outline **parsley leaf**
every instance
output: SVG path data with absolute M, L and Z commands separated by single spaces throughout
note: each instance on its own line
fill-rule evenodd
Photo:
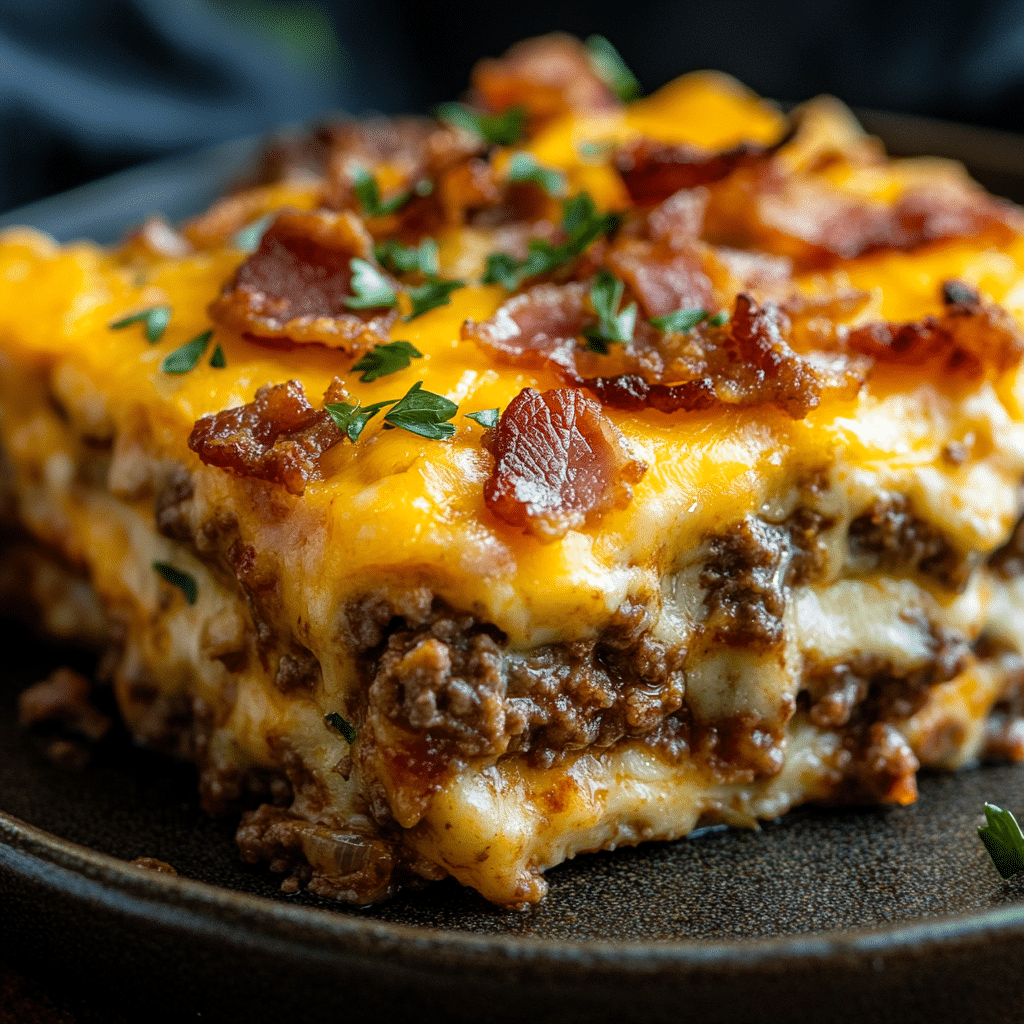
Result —
M 642 94 L 641 86 L 612 43 L 602 35 L 591 35 L 585 43 L 593 70 L 623 102 L 635 99 Z
M 108 325 L 110 330 L 120 330 L 136 323 L 145 323 L 145 336 L 151 344 L 158 342 L 163 335 L 170 321 L 172 309 L 169 305 L 161 305 L 145 309 Z
M 234 247 L 249 253 L 253 252 L 258 248 L 263 236 L 277 215 L 276 211 L 268 213 L 243 227 L 232 236 L 231 243 Z
M 363 260 L 355 257 L 350 260 L 352 275 L 350 286 L 354 295 L 345 299 L 345 304 L 348 308 L 359 309 L 394 306 L 396 302 L 395 292 L 380 270 Z
M 636 302 L 632 303 L 620 313 L 618 309 L 624 290 L 624 282 L 614 277 L 607 269 L 602 269 L 596 277 L 590 289 L 590 300 L 599 318 L 598 326 L 585 328 L 584 332 L 591 350 L 607 355 L 609 343 L 627 343 L 633 340 L 637 311 Z
M 1012 813 L 992 804 L 986 803 L 984 809 L 988 825 L 979 827 L 979 836 L 990 856 L 997 870 L 1003 879 L 1008 879 L 1024 871 L 1024 836 Z
M 497 407 L 492 409 L 481 410 L 464 414 L 468 418 L 472 419 L 487 429 L 493 429 L 498 423 L 500 410 Z
M 356 169 L 353 178 L 353 187 L 363 212 L 366 216 L 373 217 L 387 216 L 394 213 L 409 201 L 414 195 L 425 196 L 433 191 L 433 183 L 428 179 L 423 179 L 415 183 L 411 189 L 394 197 L 386 202 L 382 202 L 376 180 L 370 172 L 361 167 Z
M 531 154 L 524 152 L 516 152 L 507 165 L 506 180 L 512 183 L 532 183 L 537 185 L 551 196 L 563 195 L 567 189 L 566 177 L 559 171 L 540 165 Z
M 184 345 L 169 354 L 161 363 L 161 370 L 170 374 L 183 374 L 192 370 L 204 353 L 214 332 L 212 329 L 202 333 Z
M 407 323 L 416 317 L 435 308 L 449 304 L 451 292 L 464 287 L 464 282 L 457 280 L 448 280 L 432 277 L 424 285 L 406 288 L 412 303 L 412 311 L 409 316 L 404 318 Z
M 694 309 L 681 309 L 662 316 L 650 318 L 650 323 L 657 328 L 667 333 L 684 333 L 691 330 L 708 317 L 708 313 L 703 309 L 698 308 Z
M 526 120 L 525 110 L 517 106 L 496 115 L 486 115 L 475 112 L 458 103 L 443 103 L 433 111 L 438 119 L 454 127 L 476 136 L 493 145 L 513 145 L 520 141 L 525 134 Z
M 340 733 L 350 746 L 355 742 L 357 735 L 356 728 L 337 712 L 331 712 L 325 716 L 324 720 L 326 724 Z
M 400 340 L 378 345 L 366 353 L 353 365 L 353 370 L 363 371 L 359 381 L 365 383 L 372 382 L 380 377 L 394 373 L 410 366 L 412 358 L 422 358 L 422 354 L 409 342 Z
M 438 248 L 435 239 L 426 236 L 417 247 L 406 247 L 394 239 L 389 239 L 376 245 L 374 250 L 377 261 L 397 274 L 419 272 L 429 276 L 439 274 Z
M 718 313 L 710 317 L 708 321 L 712 326 L 719 327 L 723 326 L 730 321 L 730 316 L 728 312 L 723 310 Z
M 455 425 L 448 422 L 457 412 L 457 404 L 444 397 L 422 389 L 422 382 L 416 382 L 402 399 L 390 409 L 384 418 L 387 423 L 424 437 L 435 439 L 450 438 L 456 431 Z
M 178 588 L 182 593 L 188 605 L 194 605 L 197 599 L 198 592 L 197 583 L 192 576 L 168 563 L 158 561 L 153 561 L 152 567 L 166 582 Z
M 362 408 L 357 400 L 356 404 L 352 406 L 342 403 L 329 403 L 324 407 L 338 428 L 344 432 L 352 443 L 356 443 L 369 420 L 383 409 L 394 404 L 400 400 L 385 400 Z
M 209 361 L 209 365 L 214 368 L 226 368 L 226 359 L 221 345 L 218 343 L 215 348 Z
M 514 257 L 506 253 L 497 252 L 488 255 L 485 271 L 480 281 L 485 284 L 499 284 L 511 291 L 516 290 L 522 282 L 523 276 L 520 272 L 520 265 Z
M 612 213 L 598 214 L 589 193 L 581 193 L 563 202 L 562 228 L 568 237 L 558 247 L 542 239 L 530 239 L 528 257 L 521 264 L 508 254 L 496 253 L 489 255 L 482 283 L 498 283 L 511 291 L 516 290 L 526 278 L 551 272 L 581 253 L 600 235 L 614 230 L 620 222 L 620 216 Z

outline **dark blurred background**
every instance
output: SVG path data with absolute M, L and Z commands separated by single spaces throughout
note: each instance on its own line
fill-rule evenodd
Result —
M 684 71 L 710 67 L 730 72 L 764 95 L 794 102 L 826 90 L 854 105 L 909 112 L 1024 132 L 1024 2 L 1009 0 L 802 0 L 781 4 L 743 0 L 517 0 L 511 4 L 457 0 L 0 0 L 0 211 L 141 162 L 338 110 L 354 113 L 422 111 L 461 92 L 477 57 L 498 54 L 521 37 L 561 29 L 584 37 L 595 32 L 611 38 L 648 92 Z

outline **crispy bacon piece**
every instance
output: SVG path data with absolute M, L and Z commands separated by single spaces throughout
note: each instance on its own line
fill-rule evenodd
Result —
M 488 445 L 496 462 L 483 490 L 489 511 L 508 524 L 523 528 L 546 543 L 559 539 L 570 529 L 594 523 L 613 508 L 624 508 L 632 498 L 631 484 L 639 483 L 648 466 L 634 457 L 621 433 L 603 414 L 600 405 L 576 389 L 557 389 L 541 392 L 527 387 L 511 402 L 502 415 Z
M 945 308 L 938 316 L 928 315 L 917 321 L 903 322 L 875 322 L 850 330 L 846 339 L 849 348 L 882 362 L 919 365 L 930 359 L 945 356 L 948 369 L 964 369 L 977 372 L 989 367 L 1000 373 L 1019 364 L 1024 353 L 1024 334 L 1011 316 L 1000 305 L 984 301 L 976 290 L 957 280 L 943 282 L 942 293 Z
M 397 316 L 397 309 L 351 311 L 344 302 L 351 294 L 351 260 L 354 256 L 373 262 L 372 241 L 358 219 L 351 213 L 321 211 L 309 213 L 282 212 L 266 232 L 256 252 L 246 259 L 209 309 L 211 318 L 253 341 L 290 344 L 319 343 L 352 354 L 388 340 L 390 327 Z
M 641 241 L 625 241 L 610 252 L 606 260 L 609 269 L 626 283 L 637 298 L 645 317 L 662 316 L 679 309 L 708 309 L 713 299 L 713 286 L 696 252 L 683 250 L 662 252 Z
M 721 180 L 737 169 L 762 162 L 777 147 L 743 143 L 727 150 L 714 152 L 689 144 L 667 144 L 646 138 L 641 138 L 616 152 L 615 164 L 634 203 L 643 206 L 662 202 L 680 190 L 693 188 Z
M 619 100 L 593 69 L 585 47 L 573 37 L 559 32 L 545 36 L 526 40 L 511 47 L 501 58 L 480 60 L 474 68 L 471 77 L 474 100 L 487 111 L 499 113 L 514 107 L 525 108 L 532 130 L 560 114 L 613 109 L 621 105 Z
M 243 476 L 252 477 L 282 485 L 293 495 L 301 495 L 309 481 L 321 479 L 319 461 L 324 453 L 345 438 L 326 411 L 316 409 L 307 401 L 302 384 L 295 379 L 276 385 L 265 385 L 257 391 L 253 402 L 202 417 L 195 425 L 188 440 L 189 446 L 205 464 L 231 470 Z M 324 397 L 327 402 L 343 401 L 346 396 L 337 377 Z

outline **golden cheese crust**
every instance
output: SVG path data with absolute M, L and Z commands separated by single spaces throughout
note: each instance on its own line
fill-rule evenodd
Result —
M 1024 221 L 944 160 L 889 160 L 836 100 L 815 100 L 788 118 L 722 75 L 691 74 L 626 107 L 573 39 L 558 36 L 523 44 L 475 72 L 473 105 L 444 111 L 444 119 L 333 125 L 273 152 L 253 183 L 178 230 L 155 220 L 111 251 L 16 229 L 0 236 L 0 430 L 16 519 L 34 546 L 22 560 L 49 629 L 107 643 L 118 704 L 137 738 L 195 760 L 209 810 L 246 809 L 238 835 L 242 853 L 329 897 L 364 903 L 447 874 L 510 907 L 542 898 L 545 869 L 581 852 L 684 835 L 702 823 L 752 824 L 804 801 L 912 802 L 918 767 L 1024 755 L 1020 683 L 1024 634 L 1020 480 L 1024 477 Z

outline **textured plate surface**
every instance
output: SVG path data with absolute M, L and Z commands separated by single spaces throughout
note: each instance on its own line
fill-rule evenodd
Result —
M 128 1007 L 151 1008 L 156 990 L 170 1011 L 207 1021 L 318 1020 L 360 1012 L 452 1020 L 590 1020 L 613 1015 L 626 1020 L 820 1020 L 825 1006 L 831 1021 L 1018 1021 L 1024 1017 L 1024 882 L 1001 882 L 975 835 L 985 800 L 1024 810 L 1024 765 L 922 777 L 919 803 L 897 810 L 800 810 L 758 832 L 714 831 L 682 841 L 583 857 L 551 871 L 548 900 L 526 913 L 503 913 L 449 880 L 367 910 L 342 909 L 308 894 L 281 895 L 274 876 L 240 862 L 232 839 L 235 823 L 207 818 L 197 805 L 194 771 L 133 747 L 121 729 L 99 744 L 89 767 L 76 773 L 53 766 L 15 725 L 15 697 L 21 687 L 69 658 L 8 623 L 0 633 L 9 656 L 0 680 L 0 951 L 22 963 L 45 958 L 73 983 L 106 992 Z M 0 218 L 0 224 L 30 222 L 66 239 L 83 233 L 109 240 L 156 208 L 181 216 L 204 206 L 254 148 L 246 142 L 133 172 L 126 190 L 123 176 Z M 866 119 L 896 153 L 935 152 L 965 159 L 986 185 L 1024 201 L 1024 139 L 871 113 Z M 178 879 L 130 867 L 123 861 L 154 856 L 177 867 Z

